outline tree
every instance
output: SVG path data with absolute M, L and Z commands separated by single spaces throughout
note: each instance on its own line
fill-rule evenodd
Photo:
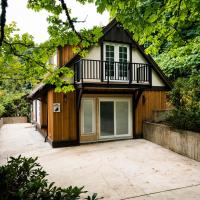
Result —
M 161 67 L 167 76 L 173 81 L 174 81 L 179 77 L 184 77 L 186 78 L 191 76 L 192 75 L 199 75 L 200 77 L 200 56 L 199 58 L 200 52 L 200 37 L 195 37 L 197 38 L 191 39 L 189 40 L 187 45 L 175 48 L 169 49 L 167 49 L 163 52 L 157 55 L 156 55 L 155 59 L 157 62 Z
M 163 53 L 159 60 L 164 69 L 168 65 L 168 61 L 164 62 L 162 58 L 167 54 L 170 62 L 176 56 L 176 60 L 181 64 L 190 62 L 189 67 L 191 63 L 190 61 L 184 62 L 188 54 L 191 55 L 191 60 L 195 60 L 193 58 L 195 53 L 192 47 L 194 44 L 197 54 L 199 50 L 200 14 L 199 12 L 200 2 L 197 0 L 138 0 L 117 0 L 113 1 L 107 0 L 102 1 L 96 0 L 76 0 L 82 3 L 94 2 L 97 7 L 97 11 L 101 13 L 105 10 L 109 11 L 111 16 L 116 18 L 127 29 L 133 34 L 133 38 L 146 48 L 146 53 L 150 53 L 156 55 Z M 46 65 L 47 56 L 44 58 L 44 52 L 50 52 L 45 55 L 49 56 L 57 46 L 63 46 L 67 44 L 75 46 L 74 50 L 81 55 L 85 55 L 89 47 L 97 43 L 102 34 L 102 29 L 98 27 L 95 27 L 91 30 L 82 29 L 78 32 L 76 29 L 76 23 L 80 23 L 76 18 L 72 18 L 70 14 L 70 10 L 67 5 L 65 0 L 28 0 L 27 7 L 37 12 L 38 12 L 44 9 L 49 12 L 48 20 L 49 24 L 48 31 L 50 35 L 50 40 L 43 44 L 37 46 L 32 43 L 31 46 L 27 52 L 27 43 L 22 40 L 20 45 L 16 46 L 15 42 L 9 42 L 6 38 L 6 27 L 4 27 L 6 19 L 6 12 L 7 0 L 2 0 L 1 27 L 1 35 L 2 45 L 9 47 L 9 51 L 26 63 L 26 69 L 29 73 L 25 72 L 25 79 L 32 76 L 34 74 L 44 74 L 48 71 L 49 82 L 52 84 L 56 84 L 57 91 L 63 91 L 65 92 L 73 90 L 73 87 L 71 86 L 60 77 L 67 76 L 73 76 L 73 72 L 66 68 L 61 68 L 54 70 Z M 27 53 L 24 55 L 18 54 L 21 49 Z M 30 52 L 35 56 L 32 59 L 28 56 Z M 175 67 L 167 67 L 167 71 L 171 74 L 170 69 Z M 64 21 L 60 16 L 65 13 L 65 17 Z M 198 58 L 192 65 L 199 62 Z M 178 61 L 177 58 L 182 58 Z
M 148 48 L 146 49 L 146 53 L 157 54 L 162 46 L 168 42 L 167 48 L 172 47 L 183 46 L 187 45 L 188 40 L 195 37 L 199 35 L 200 25 L 200 15 L 199 11 L 200 3 L 198 0 L 191 0 L 193 1 L 185 0 L 126 0 L 128 1 L 121 0 L 117 0 L 113 1 L 107 0 L 102 1 L 96 0 L 78 0 L 83 3 L 89 2 L 93 2 L 97 5 L 97 10 L 101 13 L 105 10 L 109 11 L 112 17 L 116 17 L 118 21 L 120 21 L 126 29 L 133 33 L 133 38 L 141 44 L 141 45 L 148 44 Z

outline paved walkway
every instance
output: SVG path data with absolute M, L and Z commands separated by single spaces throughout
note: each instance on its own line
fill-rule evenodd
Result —
M 106 200 L 125 200 L 129 199 L 144 200 L 200 200 L 200 163 L 165 149 L 160 146 L 144 140 L 131 140 L 93 144 L 74 147 L 69 147 L 56 149 L 52 149 L 48 143 L 44 143 L 44 138 L 33 128 L 31 124 L 15 124 L 13 125 L 4 125 L 0 131 L 0 164 L 4 164 L 9 156 L 16 156 L 20 154 L 27 156 L 39 156 L 39 161 L 49 174 L 49 180 L 54 182 L 59 186 L 64 186 L 75 185 L 80 186 L 84 185 L 86 190 L 91 193 L 96 192 Z

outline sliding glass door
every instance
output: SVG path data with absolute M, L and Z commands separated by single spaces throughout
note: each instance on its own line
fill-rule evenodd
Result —
M 129 130 L 129 113 L 128 108 L 129 106 L 127 101 L 117 101 L 116 104 L 116 134 L 119 135 L 124 135 L 128 134 Z
M 103 101 L 101 102 L 100 103 L 100 116 L 101 132 L 101 136 L 113 136 L 114 134 L 114 103 L 111 101 Z
M 100 138 L 108 138 L 117 137 L 130 136 L 131 134 L 131 114 L 130 103 L 130 99 L 111 99 L 103 98 L 105 99 L 100 99 Z

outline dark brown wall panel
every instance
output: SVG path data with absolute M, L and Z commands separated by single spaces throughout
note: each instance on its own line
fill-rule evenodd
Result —
M 144 91 L 139 100 L 138 105 L 136 109 L 135 118 L 135 127 L 136 137 L 140 137 L 142 133 L 142 122 L 146 120 L 152 120 L 154 110 L 166 109 L 167 105 L 166 104 L 166 92 L 164 91 Z
M 48 106 L 48 139 L 53 140 L 53 90 L 49 90 L 48 93 L 48 98 L 47 102 Z
M 74 55 L 73 51 L 73 47 L 69 45 L 65 45 L 64 47 L 59 47 L 57 53 L 57 60 L 58 66 L 62 66 L 66 64 Z
M 53 92 L 53 100 L 52 104 L 55 103 L 60 103 L 60 112 L 54 112 L 53 115 L 53 141 L 73 141 L 77 139 L 76 128 L 76 99 L 75 92 L 73 92 L 65 94 L 61 93 L 57 93 Z

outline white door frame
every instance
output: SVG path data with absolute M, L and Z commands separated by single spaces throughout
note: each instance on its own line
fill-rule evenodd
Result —
M 81 132 L 80 135 L 92 135 L 96 134 L 96 99 L 91 97 L 92 98 L 84 97 L 83 97 L 81 101 L 81 107 L 80 112 L 81 110 L 80 114 L 81 112 L 80 117 L 80 124 L 81 124 L 80 128 Z M 92 132 L 87 132 L 89 133 L 84 132 L 84 109 L 83 102 L 85 101 L 91 101 L 92 103 L 92 113 L 93 111 L 92 116 L 93 116 L 92 121 Z
M 114 46 L 114 62 L 119 62 L 119 47 L 126 47 L 127 49 L 127 63 L 131 62 L 130 61 L 130 46 L 127 44 L 120 43 L 108 42 L 104 42 L 103 47 L 104 56 L 103 54 L 103 60 L 106 61 L 106 45 Z M 119 65 L 117 65 L 115 69 L 114 67 L 114 72 L 116 69 L 116 77 L 119 77 Z M 111 81 L 123 82 L 121 81 L 125 82 L 128 82 L 128 80 L 114 80 L 110 79 L 110 76 L 109 79 Z M 107 80 L 105 72 L 105 62 L 104 64 L 104 76 L 103 74 L 104 80 Z M 128 75 L 128 68 L 127 69 L 127 77 Z M 128 65 L 126 66 L 128 67 Z
M 123 138 L 132 137 L 132 112 L 131 97 L 122 98 L 118 97 L 102 97 L 104 98 L 99 98 L 99 103 L 98 107 L 99 111 L 98 114 L 99 112 L 98 120 L 99 118 L 99 139 L 106 139 Z M 114 135 L 110 136 L 101 136 L 101 127 L 100 110 L 100 103 L 103 102 L 107 102 L 105 101 L 110 101 L 114 102 L 114 131 Z M 128 134 L 117 135 L 116 132 L 116 104 L 115 102 L 121 102 L 119 101 L 124 101 L 128 102 L 128 130 Z

